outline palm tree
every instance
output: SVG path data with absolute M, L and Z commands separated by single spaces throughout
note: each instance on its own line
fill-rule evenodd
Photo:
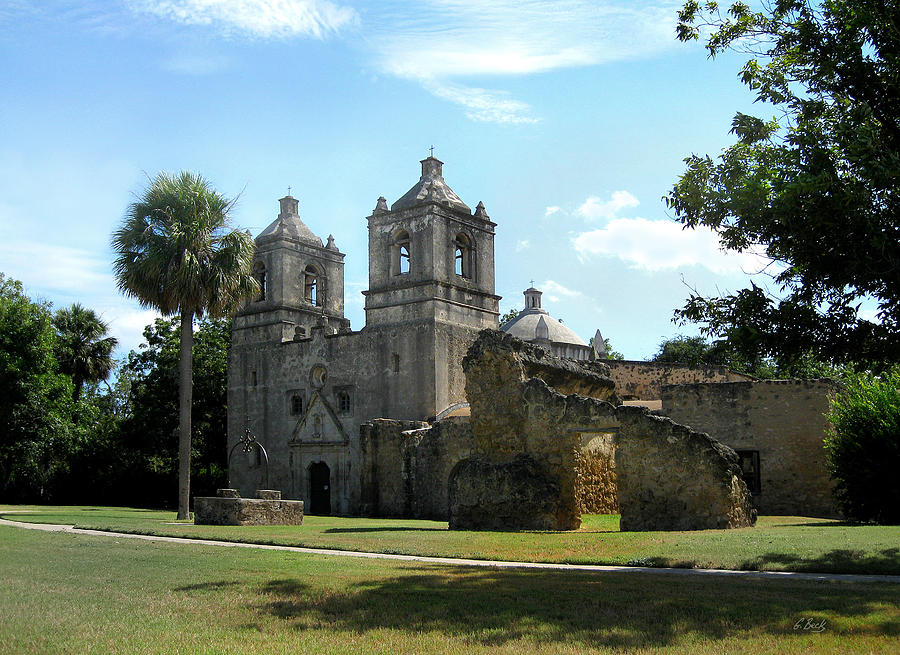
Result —
M 206 314 L 215 317 L 228 315 L 242 299 L 258 294 L 258 285 L 250 270 L 255 246 L 250 234 L 231 227 L 228 214 L 235 203 L 220 194 L 200 175 L 184 171 L 176 175 L 159 173 L 139 198 L 128 207 L 122 226 L 113 234 L 112 246 L 117 256 L 113 264 L 119 288 L 124 294 L 136 298 L 142 306 L 156 309 L 166 316 L 180 314 L 179 419 L 179 482 L 178 519 L 189 519 L 190 487 L 193 320 Z
M 78 401 L 85 382 L 99 382 L 108 378 L 114 367 L 112 353 L 118 342 L 114 337 L 107 337 L 108 327 L 93 311 L 75 302 L 71 307 L 58 310 L 53 317 L 53 323 L 57 331 L 56 357 L 61 371 L 72 378 L 74 386 L 73 400 Z

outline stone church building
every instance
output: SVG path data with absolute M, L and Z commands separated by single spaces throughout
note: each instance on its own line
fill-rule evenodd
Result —
M 285 498 L 305 499 L 309 513 L 357 513 L 360 501 L 360 425 L 375 418 L 427 420 L 465 402 L 464 379 L 460 362 L 479 330 L 498 327 L 498 297 L 494 292 L 494 226 L 480 201 L 473 212 L 442 179 L 442 162 L 432 156 L 423 160 L 420 181 L 389 207 L 382 196 L 368 220 L 369 287 L 365 294 L 366 326 L 353 332 L 344 316 L 343 257 L 330 235 L 325 243 L 300 220 L 297 200 L 289 196 L 281 199 L 279 216 L 257 238 L 255 273 L 263 289 L 258 297 L 246 305 L 235 319 L 229 365 L 229 452 L 249 428 L 268 453 L 268 487 L 282 490 Z M 257 450 L 246 456 L 238 451 L 230 464 L 232 484 L 248 495 L 265 483 L 265 461 Z
M 498 327 L 499 307 L 495 287 L 493 224 L 480 201 L 473 211 L 444 181 L 441 162 L 432 156 L 422 161 L 419 182 L 389 207 L 382 196 L 367 219 L 369 282 L 365 295 L 366 325 L 354 332 L 344 314 L 344 257 L 330 235 L 324 242 L 301 221 L 296 198 L 282 197 L 278 217 L 258 236 L 254 271 L 262 287 L 259 296 L 246 304 L 234 320 L 228 374 L 228 445 L 231 484 L 245 497 L 262 488 L 279 489 L 286 499 L 302 499 L 309 514 L 365 514 L 447 518 L 447 479 L 454 465 L 473 453 L 462 361 L 481 329 Z M 703 431 L 736 450 L 746 483 L 761 514 L 834 515 L 822 444 L 828 397 L 835 389 L 829 381 L 756 381 L 719 367 L 695 369 L 680 365 L 605 360 L 619 400 Z M 541 306 L 541 292 L 532 287 L 525 291 L 525 308 L 503 328 L 510 335 L 539 347 L 550 355 L 585 362 L 606 357 L 599 330 L 591 347 Z M 240 439 L 250 433 L 266 451 L 241 452 Z

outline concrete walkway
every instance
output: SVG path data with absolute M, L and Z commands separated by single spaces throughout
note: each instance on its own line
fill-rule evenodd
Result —
M 503 569 L 539 569 L 559 571 L 602 572 L 699 576 L 726 576 L 755 579 L 769 579 L 813 581 L 880 582 L 900 583 L 900 575 L 871 575 L 729 570 L 593 565 L 564 564 L 467 559 L 365 552 L 249 543 L 161 536 L 143 535 L 76 528 L 70 525 L 43 524 L 22 522 L 0 519 L 0 525 L 49 532 L 62 532 L 81 535 L 122 538 L 182 544 L 284 551 L 306 554 L 405 561 L 448 566 L 462 566 Z

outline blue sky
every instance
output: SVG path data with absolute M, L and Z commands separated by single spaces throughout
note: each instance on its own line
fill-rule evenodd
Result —
M 445 180 L 470 207 L 482 200 L 496 227 L 496 276 L 502 311 L 523 306 L 522 292 L 532 281 L 544 291 L 544 307 L 587 340 L 598 327 L 627 358 L 649 358 L 663 338 L 696 330 L 671 324 L 672 313 L 694 288 L 706 293 L 740 288 L 763 263 L 751 256 L 721 253 L 711 233 L 684 231 L 668 216 L 661 199 L 683 171 L 686 155 L 715 154 L 733 141 L 727 133 L 736 110 L 763 112 L 737 78 L 740 58 L 708 60 L 701 44 L 679 44 L 673 36 L 678 3 L 431 0 L 376 2 L 297 0 L 117 0 L 74 2 L 8 0 L 0 10 L 0 271 L 23 282 L 30 295 L 63 306 L 77 301 L 100 312 L 122 344 L 120 355 L 137 346 L 142 329 L 154 316 L 116 292 L 108 241 L 130 201 L 158 171 L 197 170 L 228 196 L 240 195 L 233 220 L 256 234 L 276 217 L 279 199 L 291 187 L 306 225 L 324 238 L 331 233 L 346 256 L 346 312 L 355 330 L 364 327 L 361 290 L 367 288 L 366 221 L 380 194 L 393 202 L 415 183 L 430 145 L 444 164 Z

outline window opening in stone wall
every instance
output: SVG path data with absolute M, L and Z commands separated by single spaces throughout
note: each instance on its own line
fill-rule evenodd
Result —
M 472 252 L 471 243 L 468 237 L 464 234 L 460 233 L 455 237 L 454 246 L 455 260 L 454 265 L 456 275 L 469 279 L 473 278 L 472 263 Z
M 340 390 L 337 394 L 338 412 L 343 415 L 347 415 L 351 413 L 351 397 L 349 392 L 345 390 Z
M 737 450 L 742 476 L 750 492 L 754 494 L 760 493 L 761 489 L 760 471 L 759 454 L 759 450 Z
M 399 354 L 394 353 L 392 356 L 392 368 L 394 373 L 400 373 L 400 358 Z
M 307 303 L 318 306 L 322 304 L 321 291 L 319 287 L 319 274 L 317 269 L 311 265 L 306 267 L 304 272 L 305 282 L 304 298 Z
M 252 370 L 251 375 L 251 386 L 257 386 L 257 372 Z
M 299 394 L 292 394 L 290 401 L 290 412 L 292 416 L 298 416 L 302 415 L 303 411 L 303 396 Z
M 410 238 L 408 232 L 402 230 L 395 236 L 392 248 L 392 258 L 391 267 L 393 275 L 400 275 L 410 273 Z
M 257 301 L 265 301 L 267 292 L 266 285 L 267 281 L 266 276 L 266 270 L 265 265 L 261 262 L 257 262 L 254 267 L 254 274 L 259 286 L 259 291 L 255 299 Z

